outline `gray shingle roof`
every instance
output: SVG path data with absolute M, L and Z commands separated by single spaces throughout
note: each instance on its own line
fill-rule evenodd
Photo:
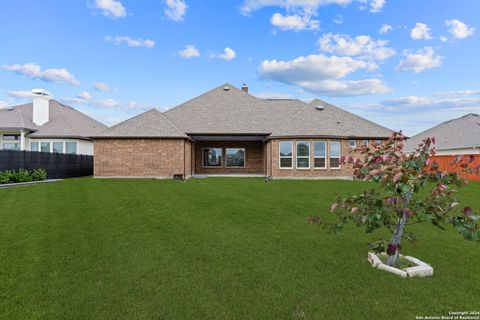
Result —
M 181 130 L 188 134 L 270 134 L 283 123 L 289 119 L 298 111 L 305 106 L 304 102 L 294 99 L 279 100 L 275 99 L 267 100 L 257 98 L 235 87 L 227 83 L 165 112 L 165 116 Z M 230 90 L 223 90 L 226 86 Z
M 35 132 L 29 134 L 30 137 L 60 137 L 65 138 L 69 137 L 76 138 L 87 138 L 100 132 L 108 128 L 101 123 L 78 111 L 71 107 L 62 104 L 55 100 L 49 100 L 49 121 L 42 126 L 35 125 L 32 120 L 33 116 L 33 104 L 31 103 L 4 109 L 0 109 L 0 128 L 28 129 Z
M 378 138 L 390 136 L 391 131 L 353 114 L 318 100 L 308 104 L 296 99 L 263 99 L 257 98 L 227 83 L 218 87 L 163 113 L 155 109 L 125 121 L 104 131 L 95 137 L 169 137 L 188 138 L 188 135 L 270 135 L 274 132 L 274 136 L 325 136 Z M 320 111 L 314 107 L 319 104 L 324 105 L 325 109 Z
M 187 138 L 189 137 L 180 131 L 167 119 L 164 116 L 161 112 L 156 109 L 152 109 L 148 111 L 131 118 L 111 127 L 95 136 L 97 138 L 114 138 L 112 137 L 121 138 L 136 137 L 151 138 Z
M 271 137 L 300 136 L 327 136 L 348 137 L 377 138 L 388 137 L 393 132 L 386 128 L 318 99 L 315 99 L 299 111 L 289 120 L 279 127 L 272 133 Z M 320 111 L 318 107 L 324 108 Z
M 480 115 L 471 113 L 464 116 L 444 122 L 412 137 L 405 142 L 405 149 L 408 151 L 414 151 L 423 138 L 430 137 L 435 137 L 436 142 L 435 146 L 437 150 L 442 150 L 458 148 L 463 148 L 480 147 Z

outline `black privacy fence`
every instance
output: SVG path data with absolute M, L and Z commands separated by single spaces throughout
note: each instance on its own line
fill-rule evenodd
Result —
M 93 175 L 93 156 L 83 155 L 37 152 L 25 151 L 0 150 L 0 171 L 25 169 L 26 170 L 43 169 L 47 171 L 48 179 L 57 179 L 77 177 L 88 176 Z

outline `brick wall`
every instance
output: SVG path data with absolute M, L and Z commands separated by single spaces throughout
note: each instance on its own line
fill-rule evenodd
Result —
M 262 142 L 239 141 L 225 142 L 199 141 L 195 143 L 195 154 L 194 158 L 195 164 L 195 173 L 198 174 L 264 174 L 265 170 L 264 145 Z M 225 148 L 245 148 L 245 168 L 230 168 L 225 166 Z M 223 148 L 223 155 L 222 166 L 213 168 L 208 166 L 208 168 L 203 166 L 203 149 L 208 147 L 217 148 Z
M 190 178 L 192 175 L 192 143 L 188 141 L 185 141 L 184 150 L 185 148 L 185 159 L 184 157 L 185 165 L 185 176 L 186 178 Z
M 147 177 L 172 178 L 174 174 L 185 174 L 186 163 L 187 159 L 184 158 L 184 153 L 190 143 L 180 139 L 101 139 L 94 141 L 94 175 L 97 177 Z
M 272 163 L 271 161 L 272 169 L 268 171 L 268 175 L 272 175 L 274 177 L 310 178 L 331 177 L 353 177 L 353 170 L 351 165 L 342 165 L 339 169 L 330 167 L 328 155 L 329 151 L 329 141 L 341 141 L 341 155 L 349 155 L 351 149 L 348 144 L 349 140 L 343 139 L 275 139 L 271 141 L 271 153 Z M 296 141 L 310 141 L 310 169 L 296 169 Z M 292 159 L 293 165 L 293 169 L 281 169 L 279 166 L 279 141 L 292 141 L 293 145 L 293 155 Z M 327 148 L 326 167 L 325 169 L 320 169 L 314 168 L 314 142 L 319 140 L 326 141 Z M 357 141 L 358 146 L 362 141 Z M 369 141 L 369 143 L 373 143 L 373 141 Z

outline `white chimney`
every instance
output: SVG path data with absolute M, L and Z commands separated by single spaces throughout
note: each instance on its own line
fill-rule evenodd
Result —
M 33 123 L 39 126 L 43 125 L 49 121 L 49 100 L 51 99 L 51 95 L 46 90 L 40 89 L 32 89 L 33 111 Z

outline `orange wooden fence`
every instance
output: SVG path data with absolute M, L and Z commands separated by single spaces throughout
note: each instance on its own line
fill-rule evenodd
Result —
M 451 166 L 453 165 L 450 164 L 455 157 L 456 156 L 448 155 L 438 155 L 431 157 L 431 159 L 437 162 L 441 171 L 453 172 L 457 172 L 460 171 L 460 166 L 456 165 Z M 472 174 L 462 173 L 462 176 L 467 179 L 471 181 L 480 181 L 480 175 L 478 175 L 474 173 Z M 475 160 L 470 164 L 472 168 L 473 167 L 480 165 L 480 154 L 475 154 Z M 465 156 L 468 157 L 468 155 Z

